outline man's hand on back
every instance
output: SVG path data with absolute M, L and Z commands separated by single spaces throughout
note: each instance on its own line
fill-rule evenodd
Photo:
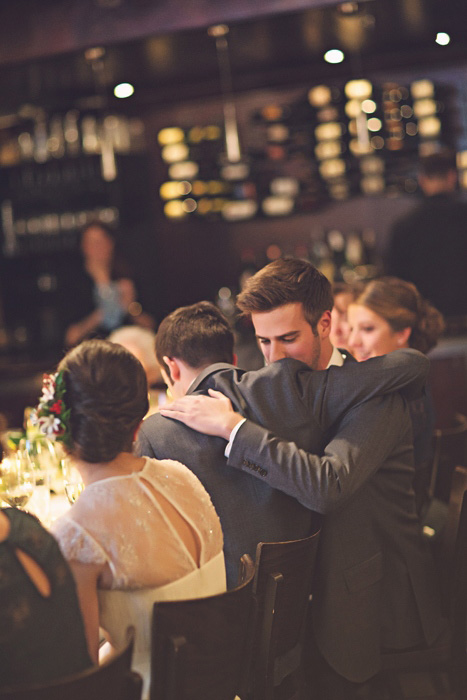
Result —
M 201 395 L 188 395 L 176 400 L 160 409 L 161 415 L 180 421 L 189 427 L 205 434 L 221 437 L 228 440 L 233 429 L 243 418 L 239 413 L 234 412 L 231 402 L 225 395 L 218 391 L 209 388 L 209 396 Z

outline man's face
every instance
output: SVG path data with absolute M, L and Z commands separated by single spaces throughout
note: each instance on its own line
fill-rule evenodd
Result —
M 280 306 L 270 311 L 264 312 L 254 312 L 251 316 L 259 344 L 267 364 L 271 363 L 284 358 L 291 358 L 302 361 L 314 369 L 320 369 L 321 338 L 319 333 L 321 320 L 317 323 L 317 334 L 315 335 L 304 315 L 302 302 L 295 302 Z M 322 315 L 330 315 L 329 311 Z

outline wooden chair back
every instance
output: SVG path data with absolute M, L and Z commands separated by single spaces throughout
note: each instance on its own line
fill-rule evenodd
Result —
M 450 604 L 449 613 L 451 632 L 451 643 L 453 660 L 457 664 L 465 665 L 467 661 L 466 652 L 467 598 L 467 468 L 458 466 L 454 470 L 448 516 L 444 534 L 446 555 L 451 558 L 447 560 L 447 572 L 450 578 Z
M 436 497 L 448 503 L 450 496 L 452 477 L 455 466 L 461 464 L 467 464 L 467 416 L 457 413 L 449 426 L 435 429 L 433 433 L 433 456 L 429 489 L 429 498 Z
M 402 692 L 403 685 L 399 674 L 411 674 L 424 669 L 435 687 L 443 684 L 446 688 L 446 692 L 432 695 L 433 700 L 447 700 L 452 697 L 451 692 L 461 692 L 458 697 L 463 697 L 467 686 L 467 656 L 466 652 L 467 628 L 467 471 L 465 467 L 457 466 L 454 470 L 448 509 L 448 516 L 441 543 L 443 548 L 439 555 L 439 564 L 449 620 L 449 634 L 445 635 L 432 647 L 384 654 L 382 660 L 387 682 L 391 689 L 391 695 L 395 700 L 406 697 Z
M 455 421 L 456 412 L 467 415 L 467 355 L 462 349 L 459 353 L 440 355 L 441 348 L 436 348 L 434 352 L 430 352 L 430 368 L 429 385 L 435 409 L 436 427 L 442 429 L 451 427 Z
M 129 627 L 127 646 L 100 666 L 96 666 L 77 674 L 46 683 L 8 689 L 0 689 L 0 700 L 140 700 L 142 692 L 142 676 L 130 670 L 134 643 L 134 629 Z
M 300 668 L 301 660 L 301 649 L 305 628 L 305 622 L 312 589 L 312 583 L 320 533 L 320 524 L 317 520 L 315 530 L 309 537 L 294 541 L 270 543 L 261 543 L 257 546 L 254 591 L 258 606 L 257 623 L 253 652 L 251 687 L 254 700 L 270 700 L 274 697 L 275 689 L 289 676 Z
M 153 607 L 150 700 L 233 700 L 239 694 L 249 667 L 256 606 L 253 594 L 254 569 L 245 559 L 244 566 L 245 580 L 237 587 L 221 594 L 200 599 L 155 603 Z

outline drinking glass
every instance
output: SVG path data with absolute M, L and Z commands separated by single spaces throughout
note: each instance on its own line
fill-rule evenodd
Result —
M 44 524 L 48 524 L 50 516 L 50 489 L 51 477 L 56 468 L 56 459 L 53 443 L 44 436 L 32 439 L 24 438 L 19 442 L 17 454 L 28 456 L 34 470 L 36 487 L 29 508 Z
M 0 498 L 11 506 L 24 510 L 34 492 L 35 486 L 35 476 L 34 469 L 27 453 L 21 453 L 17 452 L 9 457 L 4 459 L 0 465 Z
M 84 488 L 80 473 L 72 464 L 68 458 L 63 459 L 63 475 L 65 491 L 68 501 L 72 506 L 77 500 Z

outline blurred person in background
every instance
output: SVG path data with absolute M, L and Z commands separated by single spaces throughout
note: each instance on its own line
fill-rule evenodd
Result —
M 349 350 L 348 344 L 349 326 L 347 312 L 349 306 L 356 298 L 363 288 L 363 283 L 350 284 L 343 282 L 336 282 L 332 285 L 332 289 L 334 304 L 331 313 L 331 322 L 330 339 L 333 346 L 345 350 Z
M 116 253 L 116 241 L 113 233 L 103 222 L 97 221 L 87 225 L 82 231 L 80 245 L 83 258 L 83 269 L 79 279 L 68 280 L 74 289 L 69 296 L 75 316 L 65 332 L 65 342 L 68 348 L 88 337 L 104 337 L 117 328 L 128 323 L 134 323 L 141 326 L 151 328 L 155 325 L 153 319 L 143 311 L 137 299 L 136 289 L 127 265 Z
M 421 158 L 418 179 L 423 198 L 415 209 L 397 221 L 393 226 L 383 261 L 385 274 L 403 279 L 415 284 L 421 295 L 432 303 L 445 316 L 448 332 L 467 332 L 467 276 L 466 272 L 467 250 L 467 203 L 460 200 L 456 193 L 458 181 L 455 154 L 446 148 L 438 152 Z
M 123 326 L 112 332 L 107 339 L 111 342 L 120 344 L 135 356 L 141 363 L 145 371 L 148 384 L 150 406 L 147 416 L 157 411 L 158 405 L 162 394 L 165 398 L 165 391 L 161 392 L 161 388 L 164 384 L 160 368 L 155 353 L 155 346 L 156 336 L 155 332 L 149 329 L 131 325 L 129 326 Z

